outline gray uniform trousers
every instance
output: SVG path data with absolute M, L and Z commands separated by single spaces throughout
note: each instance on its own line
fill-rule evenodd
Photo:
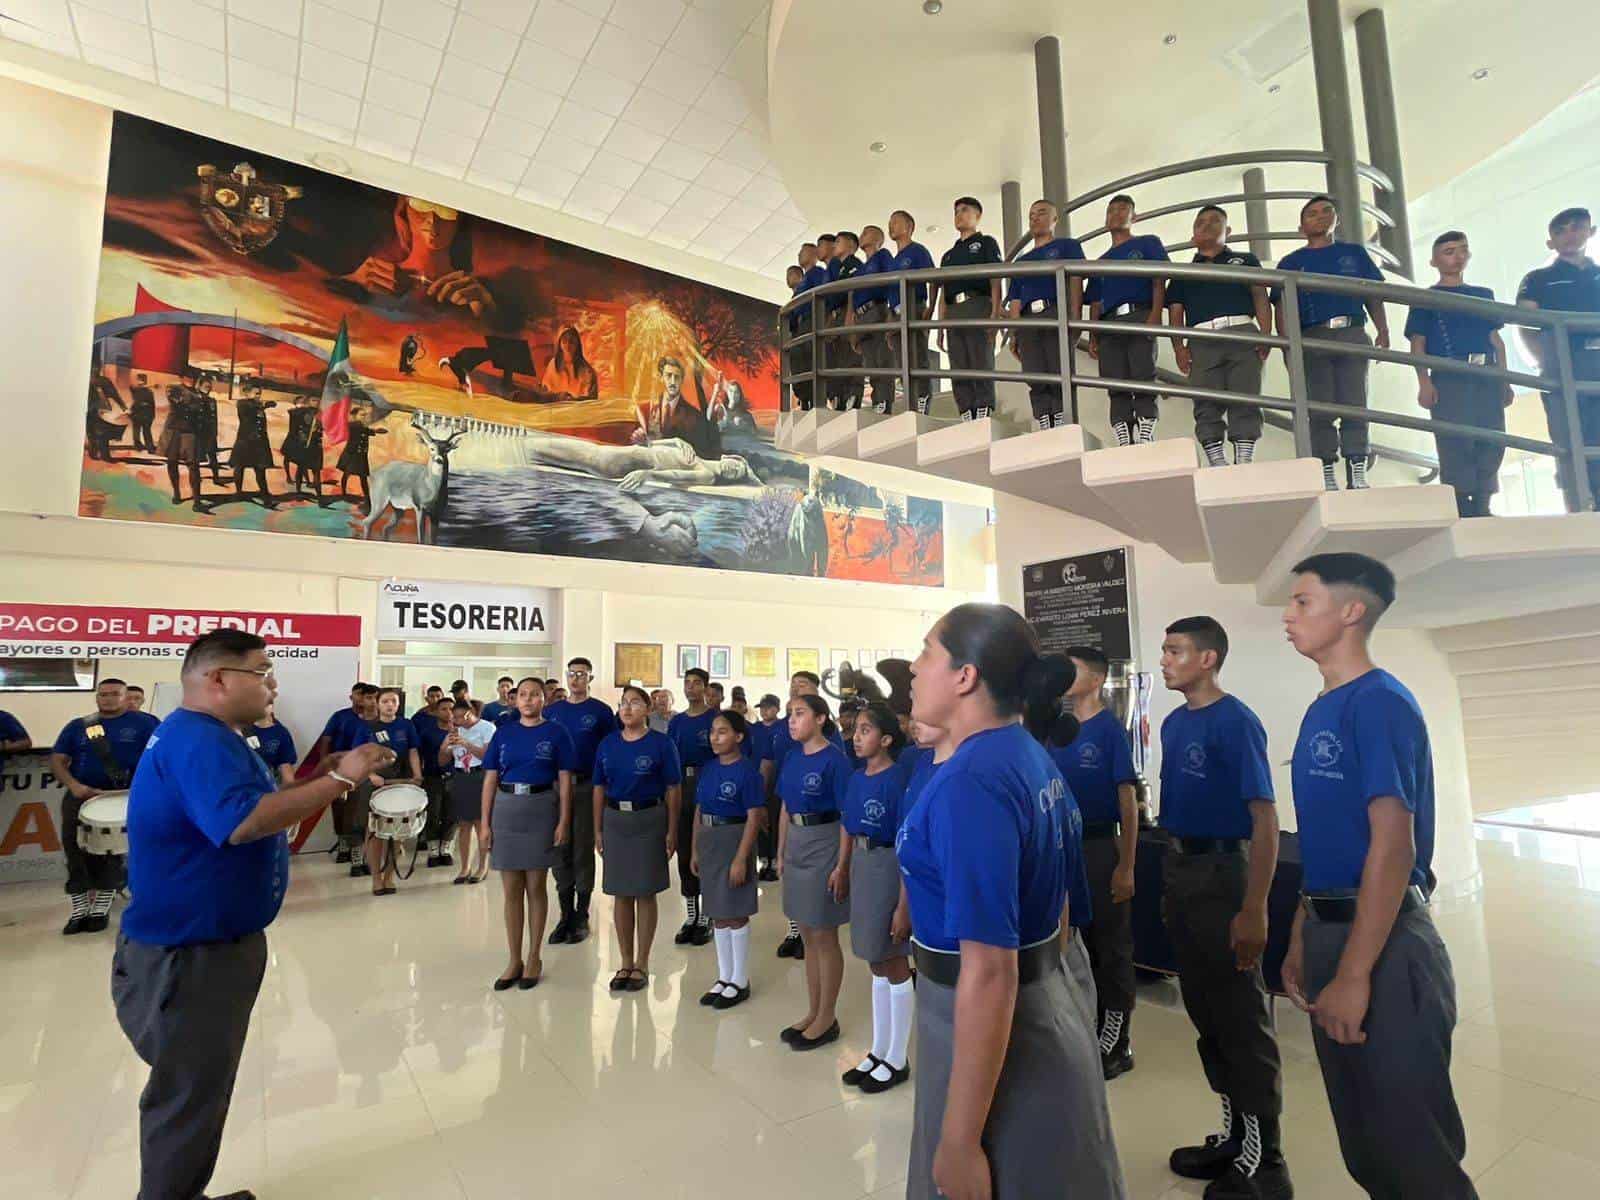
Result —
M 1153 382 L 1156 377 L 1156 338 L 1141 334 L 1099 334 L 1099 375 L 1107 381 L 1122 380 Z M 1158 397 L 1152 393 L 1136 393 L 1109 387 L 1109 417 L 1112 424 L 1132 425 L 1139 419 L 1156 419 L 1158 415 Z M 1151 311 L 1145 305 L 1121 316 L 1105 316 L 1104 320 L 1129 325 L 1146 325 Z
M 1277 1118 L 1282 1112 L 1281 1064 L 1260 965 L 1247 972 L 1239 972 L 1230 942 L 1230 924 L 1244 901 L 1248 877 L 1248 860 L 1243 853 L 1184 855 L 1170 849 L 1164 863 L 1163 909 L 1166 926 L 1174 948 L 1184 1006 L 1197 1032 L 1197 1048 L 1208 1083 L 1215 1093 L 1229 1097 L 1238 1113 Z
M 926 328 L 909 330 L 908 338 L 910 346 L 910 369 L 915 370 L 925 370 L 931 368 L 932 360 L 929 343 L 929 332 Z M 911 393 L 918 401 L 926 401 L 932 396 L 933 380 L 928 376 L 911 378 Z M 887 338 L 892 357 L 892 363 L 897 373 L 901 367 L 901 354 L 900 337 L 898 333 L 890 333 Z M 909 319 L 919 319 L 920 309 L 913 306 Z M 887 319 L 898 320 L 899 311 L 889 312 Z
M 1309 400 L 1364 410 L 1368 405 L 1368 360 L 1357 356 L 1319 353 L 1313 348 L 1316 341 L 1332 341 L 1371 346 L 1371 340 L 1361 326 L 1333 329 L 1319 326 L 1304 329 L 1304 360 Z M 1369 427 L 1367 422 L 1350 417 L 1337 418 L 1314 412 L 1310 414 L 1312 454 L 1326 463 L 1336 462 L 1341 453 L 1347 461 L 1364 460 L 1369 454 Z
M 1437 370 L 1429 374 L 1437 392 L 1437 403 L 1430 413 L 1432 419 L 1505 432 L 1504 388 L 1502 384 L 1467 373 Z M 1436 437 L 1441 481 L 1461 494 L 1488 497 L 1498 491 L 1498 473 L 1504 459 L 1505 447 L 1496 443 L 1440 433 Z
M 1363 1045 L 1340 1045 L 1313 1025 L 1314 1041 L 1345 1164 L 1353 1179 L 1375 1200 L 1473 1200 L 1478 1195 L 1461 1165 L 1467 1139 L 1449 1075 L 1452 1031 L 1456 1022 L 1455 986 L 1449 955 L 1425 908 L 1399 914 L 1374 970 Z M 1321 921 L 1308 912 L 1303 925 L 1304 965 L 1307 997 L 1313 1000 L 1334 977 L 1351 925 Z
M 1195 339 L 1190 342 L 1191 364 L 1189 383 L 1195 387 L 1237 393 L 1260 394 L 1263 363 L 1254 347 L 1207 340 Z M 1231 441 L 1260 440 L 1263 425 L 1260 407 L 1224 403 L 1195 399 L 1194 410 L 1196 439 L 1203 445 L 1223 442 L 1225 434 Z
M 790 347 L 787 351 L 790 372 L 794 375 L 810 372 L 813 367 L 813 343 L 806 342 Z M 796 400 L 803 411 L 813 408 L 817 392 L 815 379 L 794 381 L 791 386 Z M 811 316 L 809 306 L 792 314 L 794 325 L 792 336 L 799 337 L 811 332 Z
M 959 370 L 993 370 L 995 365 L 994 334 L 992 330 L 966 329 L 947 330 L 946 340 L 951 368 Z M 994 380 L 970 380 L 954 379 L 952 389 L 958 409 L 963 414 L 974 413 L 979 407 L 993 412 L 996 406 L 995 385 Z M 990 317 L 992 309 L 990 292 L 986 287 L 983 292 L 946 305 L 945 317 L 970 319 Z
M 825 380 L 823 388 L 829 407 L 841 411 L 851 407 L 859 407 L 859 400 L 864 384 L 861 378 L 831 378 Z M 846 337 L 822 338 L 820 344 L 824 346 L 823 365 L 828 368 L 861 367 L 861 354 L 852 350 Z M 825 309 L 825 328 L 838 328 L 844 325 L 846 308 L 842 305 L 833 309 Z
M 873 406 L 884 412 L 892 412 L 898 358 L 886 332 L 860 334 L 861 360 L 864 367 L 881 372 L 870 375 L 866 381 L 871 385 Z M 855 322 L 859 324 L 878 324 L 888 320 L 887 305 L 882 302 L 874 302 L 857 311 Z
M 257 932 L 232 941 L 173 947 L 146 945 L 119 935 L 112 965 L 111 992 L 119 1024 L 141 1059 L 150 1066 L 150 1077 L 140 1097 L 140 1200 L 200 1200 L 215 1168 L 245 1038 L 268 958 L 265 933 Z
M 1017 352 L 1024 373 L 1062 374 L 1059 332 L 1054 326 L 1043 328 L 1028 328 L 1025 317 L 1014 327 Z M 1045 383 L 1031 381 L 1027 384 L 1032 414 L 1036 421 L 1043 417 L 1052 420 L 1064 410 L 1062 400 L 1063 390 L 1061 382 Z M 1058 307 L 1052 302 L 1048 308 L 1033 316 L 1040 319 L 1055 317 Z
M 1565 451 L 1557 460 L 1557 478 L 1569 512 L 1579 511 L 1574 469 L 1568 447 L 1575 438 L 1592 447 L 1600 447 L 1600 395 L 1578 396 L 1580 430 L 1571 430 L 1564 396 L 1558 391 L 1542 393 L 1550 440 Z M 1572 355 L 1574 378 L 1579 381 L 1600 380 L 1600 351 L 1583 350 L 1574 345 Z M 1600 503 L 1600 458 L 1588 461 L 1588 473 L 1592 496 Z M 1546 375 L 1555 372 L 1555 348 L 1546 349 Z
M 595 884 L 595 838 L 593 804 L 593 781 L 591 776 L 574 777 L 572 787 L 573 812 L 569 839 L 565 845 L 557 848 L 560 858 L 553 871 L 558 892 L 571 891 L 586 895 L 592 892 Z

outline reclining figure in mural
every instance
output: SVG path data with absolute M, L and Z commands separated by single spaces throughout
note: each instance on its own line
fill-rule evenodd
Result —
M 683 487 L 700 486 L 761 485 L 762 481 L 744 458 L 732 454 L 709 460 L 701 458 L 687 441 L 675 437 L 642 444 L 623 446 L 595 443 L 580 438 L 528 429 L 519 435 L 531 462 L 580 471 L 605 479 L 617 480 L 622 492 L 635 492 L 651 482 Z

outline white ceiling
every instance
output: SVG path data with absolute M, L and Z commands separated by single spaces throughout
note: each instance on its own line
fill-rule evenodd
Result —
M 780 275 L 806 225 L 771 157 L 766 120 L 767 0 L 313 0 L 0 0 L 0 31 L 5 37 L 243 113 L 552 209 L 740 269 Z

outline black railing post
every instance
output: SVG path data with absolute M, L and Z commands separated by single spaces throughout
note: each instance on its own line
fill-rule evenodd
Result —
M 1291 399 L 1294 403 L 1294 441 L 1296 457 L 1312 457 L 1312 449 L 1310 416 L 1307 404 L 1309 397 L 1304 358 L 1304 345 L 1299 316 L 1298 286 L 1293 279 L 1284 281 L 1281 302 L 1284 316 L 1285 334 L 1289 343 L 1286 353 L 1286 362 Z

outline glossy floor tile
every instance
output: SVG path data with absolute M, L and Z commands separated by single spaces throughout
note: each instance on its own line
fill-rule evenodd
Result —
M 715 974 L 714 950 L 673 947 L 681 901 L 668 894 L 648 989 L 619 1000 L 605 986 L 617 963 L 605 902 L 597 902 L 597 936 L 579 947 L 549 947 L 537 989 L 493 994 L 488 985 L 504 964 L 498 887 L 452 888 L 447 870 L 419 872 L 395 897 L 377 901 L 326 858 L 296 861 L 289 902 L 269 934 L 272 954 L 238 1081 L 213 1193 L 249 1186 L 264 1200 L 580 1197 L 667 1200 L 886 1200 L 903 1194 L 913 1089 L 867 1098 L 837 1080 L 870 1042 L 867 973 L 848 960 L 840 1043 L 803 1055 L 781 1046 L 777 1033 L 803 1011 L 803 968 L 772 956 L 782 930 L 776 891 L 766 887 L 755 933 L 753 1000 L 721 1015 L 696 1003 Z M 1528 829 L 1482 829 L 1483 893 L 1437 911 L 1456 966 L 1460 1015 L 1453 1076 L 1470 1137 L 1467 1164 L 1486 1198 L 1600 1196 L 1600 1022 L 1600 888 L 1590 840 Z M 7 1194 L 43 1200 L 130 1200 L 137 1187 L 137 1098 L 146 1072 L 117 1030 L 108 995 L 110 936 L 61 939 L 62 897 L 53 886 L 0 886 L 0 1155 Z M 1196 1198 L 1203 1189 L 1166 1171 L 1169 1148 L 1207 1132 L 1215 1116 L 1174 985 L 1156 980 L 1144 986 L 1134 1029 L 1138 1068 L 1110 1086 L 1116 1132 L 1133 1200 Z M 1343 1171 L 1306 1021 L 1282 1002 L 1286 1145 L 1301 1200 L 1359 1196 Z

